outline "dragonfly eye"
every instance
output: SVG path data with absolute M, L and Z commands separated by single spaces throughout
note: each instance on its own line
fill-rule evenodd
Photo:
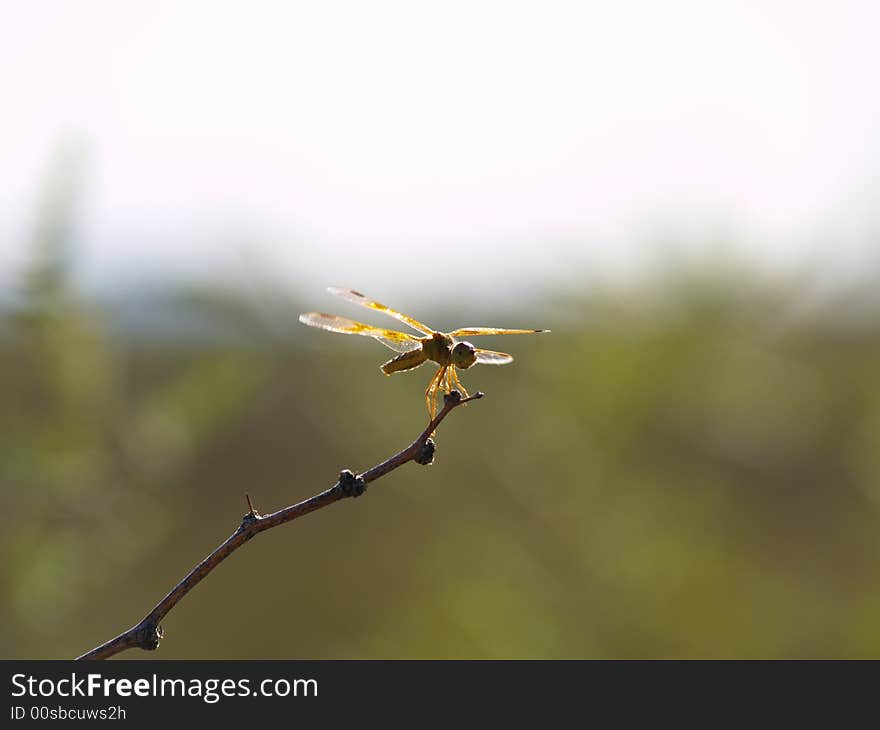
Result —
M 452 351 L 453 363 L 456 367 L 463 369 L 467 369 L 475 363 L 476 357 L 475 347 L 471 344 L 467 342 L 459 342 L 454 347 Z

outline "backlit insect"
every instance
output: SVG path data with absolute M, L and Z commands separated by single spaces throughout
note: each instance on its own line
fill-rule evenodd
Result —
M 437 331 L 408 316 L 370 299 L 357 291 L 332 287 L 328 291 L 355 304 L 384 313 L 406 324 L 418 332 L 419 336 L 372 326 L 339 316 L 315 312 L 300 314 L 299 321 L 307 325 L 333 332 L 373 337 L 386 346 L 400 354 L 383 364 L 380 369 L 387 375 L 417 368 L 429 360 L 437 364 L 438 368 L 425 393 L 427 409 L 432 419 L 436 413 L 437 395 L 441 387 L 448 393 L 454 388 L 459 390 L 465 398 L 468 394 L 458 379 L 457 369 L 467 369 L 476 364 L 504 365 L 513 361 L 513 357 L 506 353 L 478 348 L 460 338 L 475 336 L 513 334 L 530 334 L 548 332 L 550 330 L 520 329 L 507 329 L 487 327 L 466 327 L 447 333 Z

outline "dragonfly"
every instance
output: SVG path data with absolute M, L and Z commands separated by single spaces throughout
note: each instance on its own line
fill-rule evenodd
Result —
M 455 388 L 466 398 L 468 394 L 458 377 L 457 369 L 465 370 L 476 364 L 503 365 L 513 362 L 511 354 L 476 347 L 462 338 L 478 336 L 547 333 L 546 329 L 509 329 L 490 327 L 465 327 L 446 333 L 434 329 L 409 316 L 371 299 L 356 290 L 328 287 L 330 293 L 357 305 L 383 313 L 405 324 L 416 331 L 418 335 L 377 327 L 336 315 L 319 312 L 302 313 L 298 318 L 301 323 L 331 332 L 372 337 L 399 354 L 380 366 L 382 372 L 389 376 L 395 373 L 412 370 L 430 361 L 439 366 L 425 392 L 426 405 L 432 421 L 435 416 L 437 407 L 437 397 L 441 388 L 448 394 Z

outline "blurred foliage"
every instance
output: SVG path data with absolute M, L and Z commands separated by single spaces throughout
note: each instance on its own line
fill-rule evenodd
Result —
M 500 326 L 550 326 L 553 335 L 498 343 L 518 356 L 510 368 L 474 368 L 462 380 L 489 397 L 452 415 L 440 430 L 435 466 L 407 466 L 373 485 L 364 499 L 348 501 L 261 536 L 227 561 L 165 619 L 167 638 L 155 658 L 586 657 L 877 657 L 880 648 L 880 332 L 877 307 L 809 303 L 809 281 L 768 279 L 728 261 L 712 267 L 676 267 L 632 289 L 549 294 L 541 310 L 504 312 Z M 69 657 L 92 647 L 137 621 L 178 579 L 234 529 L 245 508 L 245 490 L 265 512 L 305 498 L 332 483 L 340 468 L 365 469 L 407 444 L 422 426 L 426 369 L 385 380 L 377 370 L 386 352 L 376 343 L 301 331 L 294 321 L 300 305 L 275 293 L 259 301 L 232 291 L 176 290 L 154 304 L 194 329 L 193 336 L 137 336 L 114 321 L 114 308 L 84 299 L 71 283 L 68 241 L 75 175 L 60 174 L 50 187 L 16 306 L 0 313 L 1 397 L 0 494 L 6 519 L 0 538 L 0 651 L 4 657 Z

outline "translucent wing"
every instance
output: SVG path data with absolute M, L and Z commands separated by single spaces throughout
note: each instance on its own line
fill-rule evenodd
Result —
M 418 338 L 408 334 L 382 328 L 375 327 L 339 316 L 315 312 L 311 312 L 299 315 L 299 321 L 307 325 L 333 332 L 345 334 L 354 334 L 373 337 L 391 349 L 402 353 L 412 351 L 421 347 L 421 343 Z
M 502 365 L 512 363 L 514 358 L 510 355 L 506 353 L 482 349 L 476 348 L 476 362 L 478 363 L 494 365 Z
M 394 310 L 382 304 L 368 298 L 364 295 L 356 291 L 334 287 L 329 287 L 328 291 L 333 294 L 358 305 L 384 313 L 408 325 L 414 329 L 424 334 L 429 336 L 433 334 L 433 330 L 425 325 L 410 317 Z
M 460 337 L 490 335 L 517 334 L 522 334 L 545 333 L 550 332 L 550 330 L 535 329 L 509 329 L 485 327 L 469 327 L 456 330 L 447 334 L 454 337 Z

